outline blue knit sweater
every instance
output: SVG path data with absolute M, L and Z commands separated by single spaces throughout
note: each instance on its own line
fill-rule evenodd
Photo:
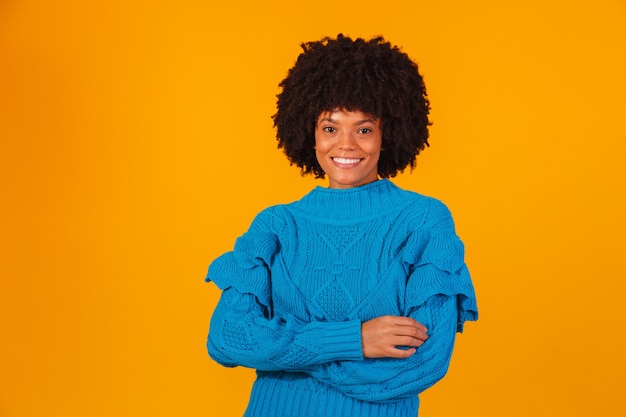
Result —
M 214 282 L 223 292 L 213 315 L 207 345 L 210 356 L 224 366 L 243 366 L 257 369 L 257 376 L 245 416 L 252 417 L 392 417 L 416 416 L 419 403 L 418 394 L 442 378 L 448 369 L 456 332 L 462 331 L 464 321 L 478 319 L 473 287 L 464 260 L 463 244 L 456 235 L 449 210 L 438 200 L 400 189 L 388 180 L 380 180 L 360 187 L 345 189 L 316 188 L 296 203 L 271 207 L 259 213 L 246 233 L 237 239 L 234 250 L 219 257 L 210 266 L 206 280 Z M 413 317 L 428 328 L 429 339 L 409 358 L 366 359 L 362 356 L 361 323 L 382 315 L 399 315 Z

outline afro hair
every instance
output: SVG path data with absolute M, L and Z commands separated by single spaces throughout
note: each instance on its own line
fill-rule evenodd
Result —
M 397 47 L 379 37 L 366 40 L 359 38 L 355 39 L 339 34 L 335 39 L 326 37 L 318 41 L 308 42 L 301 45 L 303 51 L 285 78 L 279 85 L 282 90 L 277 96 L 277 112 L 272 116 L 277 132 L 278 147 L 283 149 L 290 163 L 299 167 L 303 175 L 312 173 L 318 178 L 324 178 L 325 174 L 318 163 L 315 154 L 315 125 L 320 113 L 342 109 L 350 111 L 359 110 L 381 119 L 382 133 L 382 150 L 378 166 L 378 175 L 383 178 L 393 177 L 408 166 L 413 170 L 418 153 L 428 145 L 430 105 L 423 80 L 416 63 Z

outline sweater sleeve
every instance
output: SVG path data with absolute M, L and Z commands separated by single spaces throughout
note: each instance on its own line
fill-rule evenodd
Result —
M 262 305 L 253 294 L 241 293 L 232 286 L 224 290 L 212 317 L 207 345 L 209 355 L 217 362 L 225 366 L 232 367 L 239 365 L 264 371 L 298 371 L 305 367 L 343 360 L 362 360 L 361 343 L 361 326 L 358 320 L 342 322 L 319 322 L 303 323 L 292 317 L 268 318 L 267 307 Z
M 465 321 L 474 321 L 478 319 L 478 312 L 474 287 L 465 260 L 464 244 L 456 234 L 452 217 L 447 207 L 434 199 L 429 214 L 423 226 L 412 232 L 404 249 L 401 256 L 408 279 L 405 297 L 406 306 L 420 306 L 431 296 L 439 294 L 455 296 L 457 303 L 457 331 L 462 333 Z
M 454 344 L 457 324 L 457 302 L 455 296 L 437 295 L 429 298 L 423 305 L 413 309 L 407 315 L 414 318 L 428 328 L 429 339 L 410 357 L 405 359 L 389 358 L 365 359 L 360 362 L 351 361 L 337 362 L 311 369 L 307 373 L 324 383 L 330 385 L 348 395 L 366 401 L 383 401 L 417 395 L 444 377 L 448 369 Z
M 292 316 L 276 317 L 272 311 L 271 294 L 271 267 L 279 248 L 278 240 L 260 216 L 255 221 L 248 232 L 237 240 L 234 250 L 219 257 L 210 266 L 206 281 L 212 281 L 223 291 L 212 316 L 207 344 L 209 355 L 216 361 L 225 366 L 242 366 L 267 371 L 297 371 L 302 368 L 334 361 L 362 359 L 360 322 L 356 320 L 341 322 L 313 322 L 305 323 Z

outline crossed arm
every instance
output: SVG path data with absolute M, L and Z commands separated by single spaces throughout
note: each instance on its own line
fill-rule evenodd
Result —
M 225 366 L 244 366 L 263 371 L 304 372 L 346 394 L 368 401 L 377 401 L 419 393 L 439 380 L 447 371 L 456 331 L 457 317 L 456 296 L 434 295 L 422 305 L 411 309 L 407 317 L 395 316 L 383 316 L 362 323 L 358 321 L 305 323 L 293 317 L 269 318 L 267 310 L 252 294 L 242 294 L 231 287 L 224 290 L 212 318 L 207 347 L 212 358 Z

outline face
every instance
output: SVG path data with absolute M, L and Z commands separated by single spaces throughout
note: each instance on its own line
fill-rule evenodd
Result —
M 324 172 L 329 176 L 329 188 L 352 188 L 378 180 L 378 163 L 380 155 L 382 140 L 382 135 L 380 119 L 376 119 L 372 115 L 358 111 L 347 111 L 343 109 L 339 109 L 329 112 L 323 112 L 317 120 L 315 132 L 315 147 L 317 160 Z

